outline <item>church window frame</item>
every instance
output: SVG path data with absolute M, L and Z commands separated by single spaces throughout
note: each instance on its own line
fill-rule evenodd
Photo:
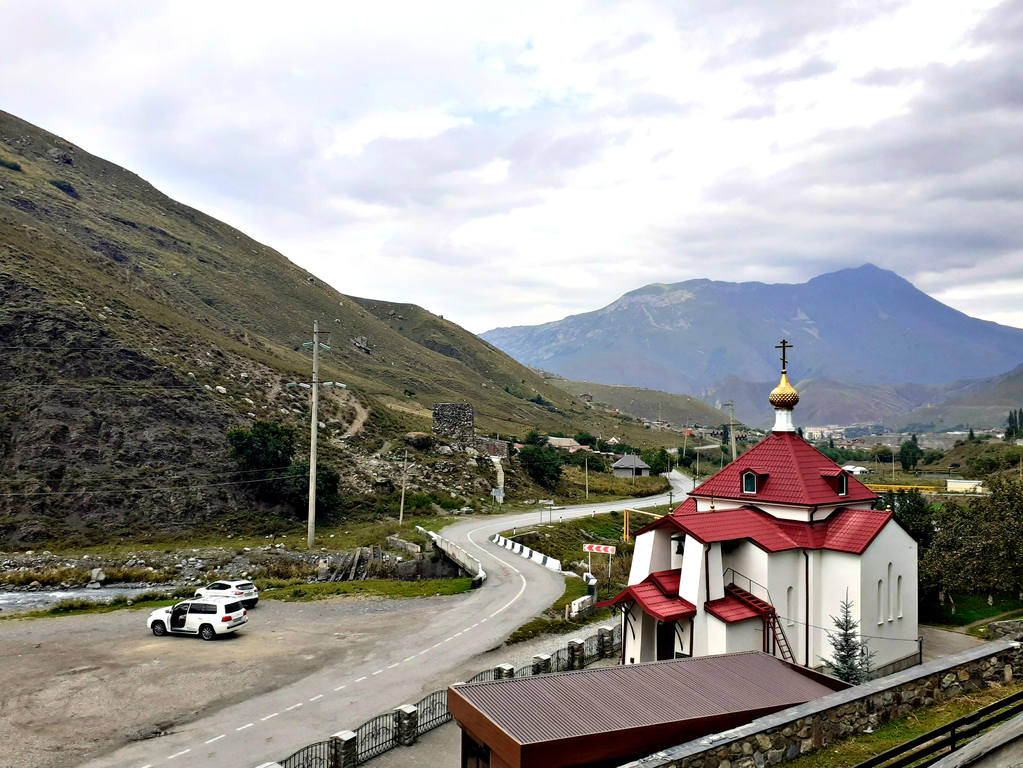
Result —
M 894 618 L 893 611 L 892 588 L 892 583 L 893 563 L 889 561 L 887 568 L 887 577 L 886 604 L 887 621 L 891 622 Z
M 752 471 L 747 471 L 742 474 L 742 492 L 745 494 L 757 494 L 757 474 Z
M 903 617 L 903 577 L 901 574 L 897 577 L 896 601 L 897 618 L 902 619 Z
M 848 478 L 844 472 L 837 477 L 838 486 L 838 490 L 837 492 L 839 496 L 843 496 L 847 495 L 848 491 Z
M 787 626 L 792 626 L 795 624 L 794 615 L 795 612 L 794 607 L 794 588 L 791 584 L 786 591 L 786 612 Z
M 877 625 L 880 626 L 884 624 L 883 617 L 883 589 L 884 579 L 878 579 L 877 586 Z

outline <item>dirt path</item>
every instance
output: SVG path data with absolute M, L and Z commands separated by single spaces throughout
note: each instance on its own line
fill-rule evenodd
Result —
M 369 415 L 369 411 L 361 404 L 355 396 L 349 393 L 348 396 L 348 402 L 352 405 L 356 412 L 356 417 L 345 432 L 341 439 L 347 439 L 359 433 L 362 429 Z

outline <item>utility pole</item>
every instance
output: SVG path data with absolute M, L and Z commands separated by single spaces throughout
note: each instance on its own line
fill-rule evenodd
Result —
M 734 399 L 725 404 L 729 407 L 729 434 L 730 438 L 731 460 L 734 462 L 736 458 L 736 441 L 734 431 Z
M 403 521 L 403 515 L 406 487 L 406 481 L 408 465 L 408 453 L 406 448 L 404 452 L 404 457 L 402 475 L 402 479 L 399 516 L 399 529 L 401 528 Z
M 319 341 L 318 320 L 314 320 L 312 348 L 313 354 L 313 366 L 311 388 L 310 460 L 308 521 L 307 528 L 307 546 L 312 549 L 314 542 L 315 528 L 317 457 L 318 415 L 318 357 Z

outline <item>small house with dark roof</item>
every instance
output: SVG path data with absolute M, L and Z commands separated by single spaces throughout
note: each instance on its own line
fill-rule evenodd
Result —
M 760 652 L 745 652 L 659 663 L 609 667 L 453 686 L 448 691 L 448 709 L 462 730 L 462 768 L 600 768 L 617 765 L 679 743 L 746 724 L 759 717 L 848 688 L 848 684 Z
M 612 465 L 613 473 L 615 477 L 627 477 L 648 476 L 650 473 L 650 466 L 642 460 L 639 456 L 631 454 L 626 454 Z
M 757 649 L 808 667 L 817 667 L 832 654 L 828 637 L 843 600 L 848 600 L 877 668 L 917 653 L 917 545 L 887 511 L 873 509 L 878 497 L 852 474 L 815 449 L 796 433 L 792 413 L 800 397 L 782 369 L 781 381 L 768 398 L 777 413 L 774 428 L 767 437 L 691 491 L 675 510 L 638 531 L 628 587 L 606 604 L 623 607 L 623 662 L 629 664 L 685 656 L 699 656 Z

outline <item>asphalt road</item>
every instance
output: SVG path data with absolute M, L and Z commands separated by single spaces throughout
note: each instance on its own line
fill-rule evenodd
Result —
M 538 522 L 538 511 L 469 519 L 447 527 L 441 532 L 480 559 L 489 577 L 482 587 L 456 600 L 424 600 L 400 621 L 343 628 L 372 638 L 372 644 L 360 644 L 360 658 L 339 651 L 338 660 L 295 682 L 215 711 L 153 739 L 133 743 L 85 764 L 82 768 L 147 768 L 183 766 L 209 768 L 253 768 L 265 762 L 283 759 L 302 746 L 356 726 L 403 703 L 413 703 L 427 693 L 463 679 L 483 668 L 475 658 L 499 646 L 512 631 L 539 613 L 564 592 L 564 577 L 488 542 L 493 533 Z M 669 503 L 667 494 L 645 498 L 545 510 L 545 517 L 569 519 L 626 507 L 641 508 Z M 671 478 L 675 500 L 681 500 L 692 485 L 691 479 L 675 472 Z M 259 632 L 257 614 L 248 633 Z M 168 694 L 179 696 L 188 692 L 175 691 Z

